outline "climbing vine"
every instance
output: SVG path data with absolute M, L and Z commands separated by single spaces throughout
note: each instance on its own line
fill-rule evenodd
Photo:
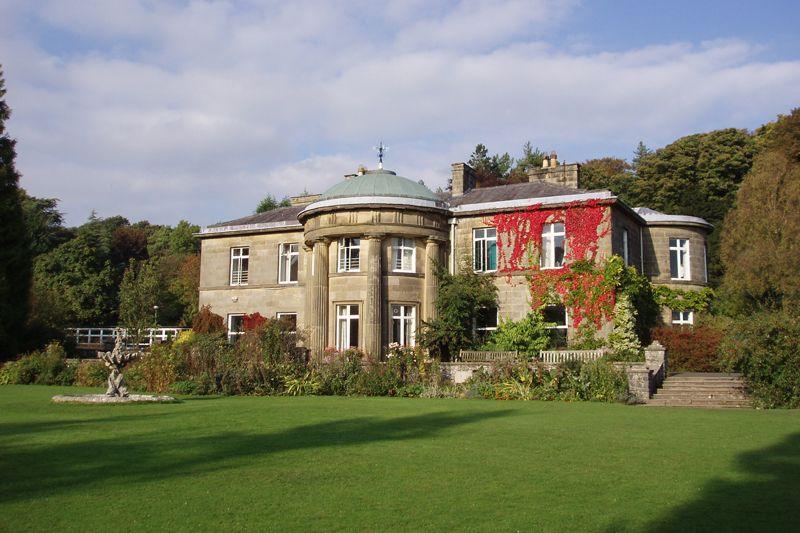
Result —
M 713 289 L 706 287 L 699 290 L 686 290 L 671 288 L 667 286 L 655 286 L 653 289 L 655 300 L 659 305 L 667 307 L 674 311 L 689 311 L 702 312 L 707 310 L 711 303 L 715 295 Z

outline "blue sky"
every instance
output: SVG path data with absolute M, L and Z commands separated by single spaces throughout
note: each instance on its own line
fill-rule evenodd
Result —
M 130 219 L 173 224 L 182 218 L 203 225 L 248 214 L 266 193 L 279 196 L 322 191 L 361 164 L 374 165 L 373 147 L 380 139 L 390 146 L 386 166 L 435 188 L 446 183 L 451 162 L 466 160 L 477 141 L 516 155 L 525 140 L 574 162 L 607 155 L 628 157 L 639 140 L 658 148 L 683 135 L 725 127 L 753 128 L 800 104 L 800 2 L 497 0 L 491 2 L 415 0 L 399 2 L 260 1 L 238 2 L 111 0 L 0 2 L 0 55 L 13 116 L 7 127 L 18 142 L 18 161 L 23 186 L 36 196 L 58 197 L 70 225 L 82 222 L 94 208 L 102 217 L 121 213 Z

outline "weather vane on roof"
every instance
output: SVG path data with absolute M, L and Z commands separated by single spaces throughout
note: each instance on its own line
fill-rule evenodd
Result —
M 378 167 L 379 169 L 383 169 L 383 160 L 385 153 L 385 151 L 389 149 L 389 147 L 384 145 L 381 140 L 378 146 L 372 148 L 378 152 L 378 158 L 379 162 Z

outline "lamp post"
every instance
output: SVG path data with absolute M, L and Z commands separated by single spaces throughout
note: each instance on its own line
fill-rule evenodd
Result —
M 158 325 L 158 311 L 159 307 L 158 305 L 154 305 L 153 307 L 154 313 L 154 323 L 157 328 Z

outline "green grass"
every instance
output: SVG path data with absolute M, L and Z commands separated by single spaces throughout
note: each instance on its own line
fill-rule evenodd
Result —
M 719 530 L 795 530 L 800 522 L 800 413 L 793 411 L 722 411 L 649 408 L 583 403 L 311 397 L 189 399 L 180 404 L 109 406 L 54 405 L 49 400 L 53 394 L 76 391 L 59 387 L 1 386 L 0 391 L 0 530 L 327 530 L 361 529 L 654 531 Z

